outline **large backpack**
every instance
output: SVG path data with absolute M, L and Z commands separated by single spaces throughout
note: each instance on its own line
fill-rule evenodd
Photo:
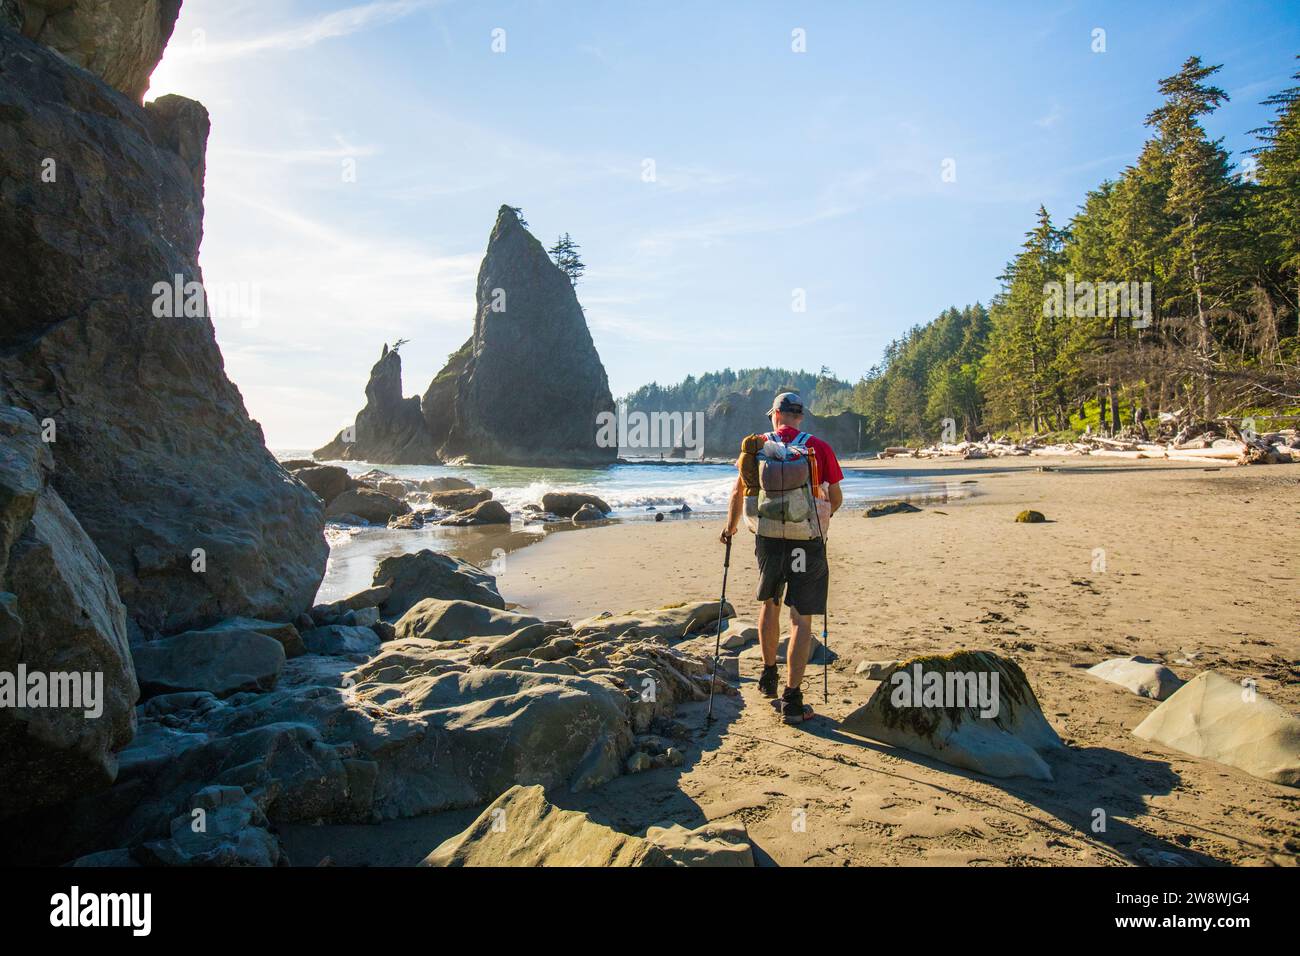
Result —
M 745 490 L 744 519 L 749 530 L 761 536 L 794 540 L 811 540 L 821 537 L 814 492 L 818 479 L 818 469 L 813 450 L 809 445 L 810 433 L 801 432 L 788 442 L 782 441 L 777 432 L 749 436 L 742 442 L 739 466 Z

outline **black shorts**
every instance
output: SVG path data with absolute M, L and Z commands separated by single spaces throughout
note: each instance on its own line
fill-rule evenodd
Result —
M 781 600 L 784 591 L 784 603 L 803 615 L 825 614 L 828 583 L 828 572 L 825 545 L 822 539 L 798 540 L 773 538 L 757 535 L 755 551 L 759 572 L 759 582 L 756 597 L 758 601 Z

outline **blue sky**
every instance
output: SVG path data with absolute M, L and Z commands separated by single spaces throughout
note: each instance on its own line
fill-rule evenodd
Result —
M 1300 45 L 1300 5 L 1250 2 L 1126 3 L 581 2 L 250 0 L 187 0 L 148 97 L 176 92 L 203 101 L 211 114 L 202 263 L 207 284 L 257 292 L 257 316 L 220 315 L 214 320 L 228 370 L 273 448 L 321 445 L 361 407 L 366 374 L 384 342 L 404 337 L 405 391 L 416 395 L 472 330 L 475 274 L 498 206 L 517 205 L 546 245 L 567 230 L 581 245 L 588 272 L 577 288 L 615 394 L 727 366 L 828 367 L 853 381 L 878 360 L 887 342 L 950 305 L 988 300 L 1041 202 L 1063 223 L 1090 189 L 1134 159 L 1146 135 L 1142 119 L 1157 102 L 1156 83 L 1194 53 L 1224 66 L 1219 82 L 1233 98 L 1208 124 L 1236 154 L 1270 113 L 1257 102 L 1288 83 Z M 792 50 L 794 30 L 804 30 L 806 52 Z M 1097 28 L 1104 30 L 1105 52 L 1092 52 Z M 807 311 L 794 311 L 795 290 L 802 290 Z

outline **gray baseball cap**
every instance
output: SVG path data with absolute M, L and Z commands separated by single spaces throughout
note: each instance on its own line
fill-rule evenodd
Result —
M 796 392 L 781 392 L 774 398 L 772 406 L 766 414 L 770 415 L 779 411 L 789 413 L 802 414 L 804 410 L 801 397 Z

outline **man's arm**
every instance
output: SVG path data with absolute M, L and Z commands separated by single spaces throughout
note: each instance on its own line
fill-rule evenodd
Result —
M 738 476 L 729 498 L 726 525 L 720 537 L 721 543 L 727 543 L 734 535 L 738 528 L 741 512 L 743 489 L 743 478 Z
M 839 510 L 843 502 L 843 494 L 839 483 L 829 484 L 829 498 L 832 508 L 832 514 Z

